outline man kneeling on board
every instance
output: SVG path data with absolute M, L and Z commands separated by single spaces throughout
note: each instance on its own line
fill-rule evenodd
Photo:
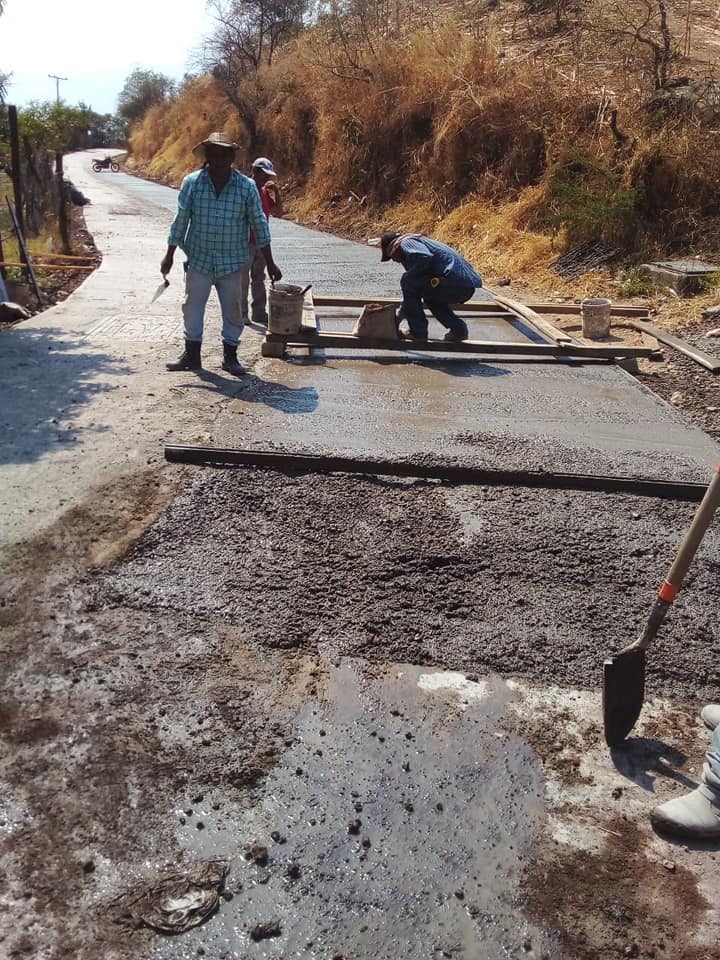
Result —
M 459 342 L 469 338 L 466 322 L 451 310 L 450 304 L 464 303 L 472 297 L 476 289 L 482 286 L 482 279 L 469 263 L 454 249 L 442 243 L 420 235 L 410 234 L 401 235 L 390 231 L 383 234 L 380 240 L 381 261 L 393 260 L 402 264 L 406 270 L 401 279 L 403 301 L 397 319 L 406 319 L 409 327 L 408 339 L 425 341 L 428 337 L 428 324 L 423 307 L 423 303 L 448 331 L 443 340 Z
M 708 704 L 701 712 L 701 718 L 708 729 L 714 731 L 711 746 L 707 754 L 701 783 L 695 790 L 667 802 L 655 808 L 651 814 L 652 825 L 660 832 L 697 840 L 716 839 L 720 837 L 720 704 Z

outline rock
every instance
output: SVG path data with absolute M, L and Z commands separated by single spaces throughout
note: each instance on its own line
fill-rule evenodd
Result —
M 28 310 L 15 302 L 5 301 L 0 302 L 0 322 L 7 322 L 17 320 L 28 319 L 31 315 Z
M 356 819 L 351 821 L 348 825 L 348 833 L 351 835 L 355 835 L 359 834 L 362 824 L 361 819 Z
M 620 786 L 613 789 L 611 796 L 615 800 L 619 800 L 622 796 L 623 790 Z
M 665 869 L 672 873 L 676 873 L 676 865 L 673 861 L 666 860 L 661 864 Z
M 263 923 L 259 923 L 250 929 L 250 936 L 253 941 L 258 942 L 262 940 L 275 937 L 281 935 L 281 927 L 280 922 L 276 920 L 272 920 Z
M 720 337 L 720 328 L 716 328 L 707 332 L 706 336 L 716 337 Z
M 674 405 L 681 405 L 684 398 L 682 394 L 678 390 L 669 397 L 669 402 Z
M 268 851 L 266 846 L 258 842 L 255 842 L 245 849 L 245 858 L 261 865 L 267 863 L 268 857 Z

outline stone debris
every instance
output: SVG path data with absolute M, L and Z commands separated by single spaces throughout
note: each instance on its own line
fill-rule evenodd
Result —
M 250 936 L 253 941 L 258 942 L 262 940 L 279 936 L 281 932 L 281 927 L 280 922 L 275 920 L 265 922 L 256 924 L 250 931 Z

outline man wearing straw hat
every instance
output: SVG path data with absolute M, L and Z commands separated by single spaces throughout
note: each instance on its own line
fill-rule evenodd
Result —
M 169 233 L 167 251 L 161 263 L 161 272 L 165 277 L 172 269 L 175 250 L 180 246 L 187 258 L 185 265 L 185 295 L 182 306 L 186 347 L 179 359 L 166 365 L 169 371 L 201 370 L 201 348 L 206 304 L 212 287 L 216 287 L 222 315 L 223 369 L 235 376 L 242 376 L 243 370 L 237 359 L 237 348 L 243 327 L 242 292 L 242 272 L 249 259 L 248 238 L 252 228 L 272 281 L 281 280 L 282 274 L 272 257 L 269 228 L 255 183 L 232 167 L 238 145 L 223 133 L 214 132 L 194 148 L 193 153 L 205 160 L 203 167 L 185 177 L 180 187 L 177 212 Z

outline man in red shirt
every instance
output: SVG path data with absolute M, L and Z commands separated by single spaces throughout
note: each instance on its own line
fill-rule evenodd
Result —
M 254 322 L 266 325 L 268 320 L 266 303 L 267 299 L 265 280 L 265 260 L 257 245 L 252 230 L 250 236 L 250 260 L 243 270 L 241 299 L 245 323 L 250 313 L 250 319 Z M 259 191 L 263 210 L 268 221 L 271 216 L 281 217 L 283 212 L 279 189 L 272 179 L 276 174 L 272 163 L 268 158 L 260 157 L 253 162 L 251 175 Z M 252 299 L 250 312 L 248 309 L 248 296 L 251 292 Z

